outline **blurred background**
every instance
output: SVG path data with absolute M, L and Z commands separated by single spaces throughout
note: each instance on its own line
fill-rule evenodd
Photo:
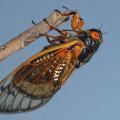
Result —
M 85 24 L 84 29 L 94 28 L 98 28 L 103 25 L 102 32 L 111 31 L 103 35 L 104 42 L 98 51 L 90 62 L 79 69 L 71 76 L 61 90 L 53 97 L 51 101 L 44 106 L 32 112 L 17 114 L 8 115 L 4 114 L 0 114 L 0 120 L 46 120 L 114 120 L 120 120 L 120 67 L 120 52 L 120 39 L 119 41 L 120 35 L 119 31 L 120 23 L 120 17 L 119 13 L 120 9 L 120 2 L 117 0 L 71 0 L 50 0 L 52 1 L 44 0 L 0 0 L 0 45 L 5 43 L 27 29 L 32 26 L 31 20 L 38 22 L 49 15 L 55 9 L 62 9 L 63 5 L 71 9 L 80 11 L 81 16 L 85 20 Z M 27 47 L 16 54 L 9 57 L 0 63 L 0 81 L 15 68 L 20 64 L 26 60 L 33 55 L 39 52 L 44 46 L 48 45 L 47 41 L 43 38 L 36 41 Z M 59 27 L 61 28 L 70 28 L 70 24 L 65 25 Z

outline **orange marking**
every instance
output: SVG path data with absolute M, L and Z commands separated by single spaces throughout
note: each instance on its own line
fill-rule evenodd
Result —
M 91 37 L 94 39 L 99 40 L 100 38 L 100 34 L 99 33 L 94 31 L 95 32 L 90 32 Z
M 84 25 L 84 21 L 83 20 L 79 21 L 79 22 L 77 26 L 78 31 L 81 31 L 81 29 Z
M 71 23 L 72 21 L 71 26 L 73 30 L 81 31 L 82 26 L 83 28 L 84 22 L 82 19 L 83 18 L 78 17 L 80 16 L 79 13 L 77 13 L 74 15 L 73 16 Z
M 66 56 L 66 52 L 68 51 L 63 50 L 61 52 L 60 50 L 59 56 L 64 57 Z
M 74 15 L 73 16 L 71 23 L 72 21 L 71 25 L 72 29 L 76 29 L 78 23 L 79 17 L 79 13 L 77 13 Z
M 69 62 L 70 62 L 72 58 L 72 53 L 70 51 L 67 53 L 68 61 Z
M 79 59 L 78 58 L 78 56 L 82 51 L 82 50 L 84 47 L 85 46 L 83 42 L 81 40 L 80 45 L 76 46 L 75 47 L 74 53 L 75 55 L 75 60 Z
M 79 55 L 81 51 L 81 47 L 80 46 L 76 46 L 74 51 L 75 55 L 75 60 L 77 60 L 78 56 Z

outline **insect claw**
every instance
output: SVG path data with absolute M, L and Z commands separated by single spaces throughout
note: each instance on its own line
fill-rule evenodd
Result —
M 68 11 L 71 11 L 68 7 L 64 6 L 62 6 L 62 8 Z
M 33 25 L 37 25 L 33 20 L 31 21 Z
M 75 13 L 79 11 L 77 10 L 71 10 L 67 7 L 65 6 L 61 7 L 63 8 L 71 13 Z
M 44 18 L 43 21 L 49 25 L 50 27 L 50 25 L 46 18 Z
M 60 10 L 56 9 L 54 11 L 60 14 L 62 14 Z
M 79 20 L 83 21 L 83 18 L 79 17 Z

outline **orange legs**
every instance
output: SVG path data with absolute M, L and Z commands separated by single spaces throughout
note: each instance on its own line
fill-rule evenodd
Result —
M 67 36 L 67 31 L 65 30 L 61 30 L 49 24 L 47 20 L 46 19 L 42 19 L 45 21 L 43 22 L 46 22 L 51 30 L 53 29 L 54 30 L 60 34 L 62 36 Z
M 69 30 L 65 30 L 67 29 L 61 30 L 49 24 L 47 20 L 45 19 L 44 18 L 44 22 L 46 22 L 51 30 L 53 29 L 54 30 L 60 34 L 61 35 L 57 36 L 46 34 L 41 34 L 39 35 L 46 36 L 47 39 L 49 43 L 53 43 L 53 44 L 57 42 L 65 42 L 65 40 L 67 37 L 69 33 L 66 31 L 73 31 L 77 33 L 77 34 L 81 32 L 82 30 L 82 28 L 84 24 L 84 20 L 80 17 L 79 13 L 75 11 L 72 11 L 68 10 L 71 12 L 65 13 L 60 12 L 62 11 L 56 10 L 54 11 L 59 12 L 59 14 L 63 15 L 64 16 L 69 16 L 67 17 L 72 16 L 71 24 L 71 28 L 73 29 Z M 32 22 L 34 24 L 35 24 L 33 20 Z M 49 39 L 52 38 L 52 40 Z
M 71 26 L 73 30 L 78 31 L 80 32 L 84 24 L 84 23 L 83 19 L 79 17 L 79 13 L 75 13 L 72 18 L 71 22 Z
M 57 10 L 55 10 L 55 11 L 60 13 L 61 15 L 66 16 L 71 16 L 72 14 L 71 26 L 72 30 L 80 32 L 82 27 L 83 27 L 84 23 L 84 20 L 81 18 L 79 13 L 75 11 L 71 11 L 68 13 L 61 13 L 61 11 Z

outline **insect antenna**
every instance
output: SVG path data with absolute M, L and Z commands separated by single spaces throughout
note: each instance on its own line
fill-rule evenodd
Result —
M 100 32 L 103 27 L 103 25 L 102 25 L 97 29 L 100 30 Z
M 108 31 L 102 33 L 102 34 L 106 34 L 110 32 L 110 30 Z
M 110 30 L 107 31 L 101 33 L 103 34 L 106 34 L 110 32 Z M 100 30 L 100 32 L 103 27 L 103 25 L 102 25 L 97 29 Z

